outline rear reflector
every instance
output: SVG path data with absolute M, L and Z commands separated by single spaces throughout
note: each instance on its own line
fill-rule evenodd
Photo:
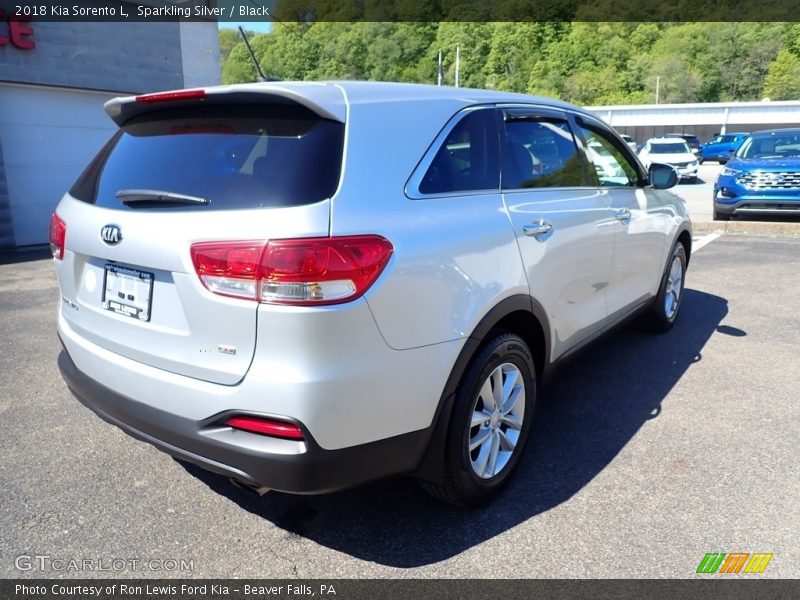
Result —
M 206 92 L 202 89 L 193 89 L 191 90 L 184 90 L 172 92 L 155 93 L 151 94 L 141 95 L 135 97 L 135 102 L 140 103 L 154 103 L 186 100 L 199 99 L 206 99 Z
M 191 246 L 191 257 L 197 273 L 205 287 L 214 293 L 268 303 L 311 306 L 336 304 L 350 301 L 364 294 L 378 277 L 390 259 L 393 249 L 389 241 L 377 235 L 363 235 L 326 238 L 305 238 L 285 240 L 198 243 Z
M 55 259 L 62 260 L 64 255 L 65 248 L 66 226 L 63 220 L 54 213 L 53 212 L 51 219 L 49 233 L 49 242 L 52 255 Z
M 263 435 L 288 439 L 299 440 L 304 439 L 303 433 L 295 424 L 247 416 L 240 416 L 228 419 L 225 424 L 233 428 Z

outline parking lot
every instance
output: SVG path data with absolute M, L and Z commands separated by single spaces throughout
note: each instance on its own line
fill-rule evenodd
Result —
M 45 258 L 0 265 L 0 475 L 0 511 L 0 577 L 159 576 L 312 578 L 419 577 L 490 578 L 585 577 L 691 577 L 706 552 L 767 552 L 775 555 L 762 577 L 800 577 L 800 468 L 798 464 L 800 364 L 800 292 L 796 282 L 800 266 L 800 238 L 725 234 L 704 245 L 691 260 L 682 315 L 673 331 L 657 337 L 633 325 L 616 332 L 565 366 L 541 399 L 532 439 L 519 473 L 500 500 L 482 511 L 457 509 L 428 498 L 411 480 L 391 480 L 327 496 L 295 497 L 271 492 L 262 497 L 232 486 L 226 479 L 179 463 L 100 420 L 73 398 L 58 374 L 55 323 L 58 294 L 52 264 Z M 52 569 L 53 559 L 125 560 L 125 568 L 90 573 Z M 51 557 L 44 571 L 17 560 L 20 555 Z M 693 186 L 710 202 L 710 180 Z M 154 560 L 163 567 L 146 570 L 133 561 Z M 169 560 L 185 561 L 186 570 L 164 568 Z
M 714 183 L 723 167 L 717 163 L 706 162 L 699 166 L 697 181 L 692 183 L 683 181 L 672 192 L 684 198 L 687 202 L 692 219 L 696 221 L 712 221 L 713 208 L 712 201 Z

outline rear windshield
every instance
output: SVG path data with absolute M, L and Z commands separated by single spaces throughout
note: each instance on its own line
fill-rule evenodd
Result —
M 299 105 L 271 104 L 211 105 L 151 112 L 126 123 L 92 161 L 70 191 L 71 195 L 85 202 L 116 209 L 207 210 L 294 206 L 313 203 L 331 197 L 337 188 L 341 169 L 345 125 L 321 117 Z M 153 191 L 145 201 L 122 203 L 132 195 L 119 192 L 132 190 Z M 203 199 L 207 203 L 168 201 L 160 192 Z

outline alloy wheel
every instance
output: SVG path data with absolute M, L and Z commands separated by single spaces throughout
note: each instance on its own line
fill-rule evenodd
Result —
M 683 269 L 682 263 L 679 257 L 675 256 L 673 258 L 669 273 L 666 287 L 664 295 L 664 311 L 665 315 L 668 319 L 672 319 L 678 309 L 680 297 L 682 291 Z
M 525 408 L 525 386 L 521 372 L 514 364 L 506 362 L 494 368 L 482 385 L 474 401 L 469 433 L 469 451 L 471 466 L 475 474 L 482 479 L 489 479 L 498 475 L 507 465 L 517 446 L 524 420 Z

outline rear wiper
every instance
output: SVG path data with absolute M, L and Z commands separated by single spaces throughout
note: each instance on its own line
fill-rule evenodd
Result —
M 209 200 L 205 198 L 193 196 L 167 191 L 147 189 L 123 189 L 116 192 L 116 197 L 120 199 L 124 204 L 136 203 L 140 202 L 147 203 L 190 204 L 200 204 L 204 205 L 209 204 Z

